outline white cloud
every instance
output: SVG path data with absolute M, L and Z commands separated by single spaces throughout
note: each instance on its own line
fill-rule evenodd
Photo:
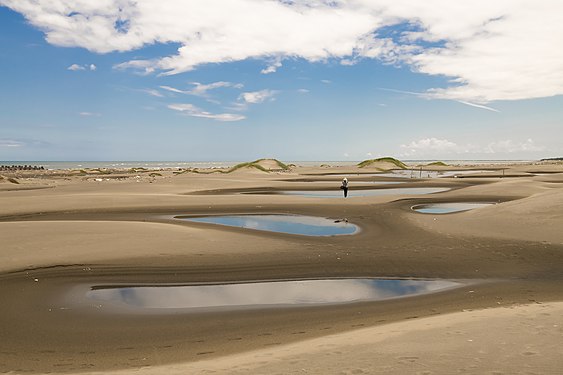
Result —
M 302 88 L 297 90 L 299 93 L 305 94 L 310 92 L 310 90 Z
M 243 84 L 228 82 L 220 81 L 208 84 L 204 84 L 197 82 L 191 82 L 190 84 L 194 86 L 192 89 L 186 90 L 181 90 L 173 87 L 167 86 L 160 86 L 160 88 L 171 92 L 184 94 L 197 96 L 202 97 L 209 97 L 209 91 L 220 88 L 232 88 L 239 89 L 243 88 Z
M 94 71 L 97 69 L 96 65 L 92 64 L 78 65 L 80 64 L 71 64 L 67 69 L 67 70 L 76 71 L 82 71 L 87 70 Z M 1 0 L 0 0 L 0 2 L 1 4 Z
M 221 88 L 230 87 L 238 89 L 242 88 L 244 86 L 241 84 L 237 84 L 229 82 L 220 81 L 208 84 L 203 84 L 196 82 L 192 83 L 195 87 L 187 93 L 198 96 L 206 96 L 210 90 L 215 90 L 213 89 Z
M 76 71 L 85 70 L 85 67 L 77 64 L 71 64 L 67 69 L 67 70 Z
M 168 105 L 168 108 L 184 113 L 190 116 L 197 117 L 212 119 L 219 121 L 229 122 L 234 121 L 239 121 L 245 119 L 246 117 L 242 115 L 236 114 L 225 113 L 219 114 L 214 114 L 203 110 L 191 104 L 187 103 L 185 104 L 172 104 Z
M 541 151 L 545 150 L 545 147 L 537 145 L 535 143 L 532 139 L 528 139 L 523 142 L 516 142 L 512 140 L 505 140 L 493 142 L 489 143 L 484 149 L 483 152 L 492 154 L 503 153 L 511 153 L 526 152 Z
M 457 144 L 446 139 L 438 139 L 433 137 L 431 138 L 426 138 L 411 142 L 400 146 L 403 151 L 401 156 L 413 156 L 421 154 L 424 155 L 442 153 L 456 153 L 460 152 L 461 148 Z
M 444 76 L 451 80 L 448 86 L 431 89 L 425 95 L 430 98 L 451 99 L 476 104 L 483 104 L 497 100 L 514 100 L 545 97 L 563 94 L 563 36 L 563 3 L 559 0 L 544 0 L 533 3 L 529 0 L 476 0 L 469 2 L 446 0 L 350 0 L 346 1 L 310 0 L 277 1 L 239 0 L 163 1 L 157 0 L 105 0 L 101 1 L 67 0 L 0 0 L 1 4 L 23 14 L 29 22 L 43 31 L 49 43 L 60 46 L 82 47 L 97 53 L 135 50 L 147 45 L 161 43 L 176 43 L 180 45 L 176 54 L 145 60 L 126 61 L 117 67 L 139 69 L 144 74 L 158 73 L 174 74 L 191 70 L 203 64 L 239 61 L 251 58 L 264 59 L 268 64 L 263 73 L 273 73 L 285 59 L 301 58 L 314 63 L 335 59 L 344 64 L 352 64 L 363 58 L 375 58 L 387 63 L 404 64 L 423 74 Z M 409 24 L 409 28 L 392 38 L 382 27 Z
M 332 82 L 332 81 L 325 79 L 321 80 L 322 83 L 327 84 L 331 84 Z
M 139 91 L 143 92 L 149 95 L 156 97 L 163 97 L 163 94 L 158 91 L 159 90 L 151 89 L 140 89 Z
M 496 112 L 500 112 L 500 111 L 494 108 L 487 106 L 479 104 L 477 104 L 460 100 L 456 100 L 460 103 L 470 106 L 474 107 L 491 111 Z
M 265 89 L 263 90 L 252 92 L 246 92 L 242 93 L 240 97 L 245 103 L 252 104 L 256 104 L 261 103 L 269 99 L 272 100 L 275 95 L 277 91 Z
M 168 86 L 158 86 L 162 89 L 172 92 L 185 94 L 189 92 L 185 91 L 172 87 Z
M 529 153 L 534 152 L 544 151 L 545 147 L 536 144 L 531 138 L 524 141 L 502 140 L 490 142 L 485 145 L 477 145 L 469 143 L 461 144 L 445 139 L 432 138 L 425 138 L 405 144 L 400 146 L 402 157 L 416 157 L 420 158 L 441 156 L 440 157 L 455 156 L 460 154 L 471 155 L 476 155 L 495 154 L 500 155 Z
M 262 70 L 261 71 L 262 74 L 268 74 L 275 73 L 279 67 L 280 68 L 282 65 L 281 58 L 276 58 L 268 67 Z
M 0 139 L 0 147 L 3 148 L 16 148 L 23 147 L 25 144 L 22 142 L 10 139 Z
M 100 113 L 90 112 L 79 112 L 80 117 L 81 116 L 88 117 L 100 117 L 101 115 Z

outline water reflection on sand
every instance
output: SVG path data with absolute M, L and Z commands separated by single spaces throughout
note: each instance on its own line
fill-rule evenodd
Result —
M 352 234 L 358 231 L 358 227 L 356 225 L 343 221 L 318 217 L 294 215 L 282 215 L 267 214 L 263 215 L 230 215 L 216 216 L 194 217 L 188 217 L 176 216 L 177 219 L 196 222 L 208 223 L 259 230 L 295 234 L 313 236 L 328 236 L 335 235 Z
M 350 303 L 360 301 L 374 301 L 416 295 L 453 287 L 460 284 L 446 280 L 403 280 L 381 279 L 330 279 L 326 280 L 315 280 L 260 282 L 216 285 L 160 286 L 95 287 L 88 291 L 86 297 L 93 300 L 106 302 L 115 306 L 124 306 L 143 309 L 188 309 L 249 306 L 290 305 L 304 305 Z

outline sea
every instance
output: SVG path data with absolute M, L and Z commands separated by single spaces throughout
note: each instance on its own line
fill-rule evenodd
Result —
M 240 161 L 0 161 L 0 165 L 10 166 L 14 165 L 21 166 L 28 165 L 42 167 L 48 170 L 75 169 L 93 169 L 97 168 L 108 169 L 120 169 L 143 168 L 154 170 L 167 169 L 208 168 L 229 168 L 242 162 Z M 530 163 L 530 160 L 440 160 L 446 164 L 467 166 L 478 164 L 511 164 Z M 305 167 L 312 167 L 319 166 L 324 164 L 332 166 L 353 166 L 361 161 L 286 161 L 282 161 L 287 164 L 293 164 Z M 426 164 L 437 160 L 401 160 L 408 165 L 413 165 Z

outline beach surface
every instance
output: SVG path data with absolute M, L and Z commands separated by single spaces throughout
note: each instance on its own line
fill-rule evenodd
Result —
M 348 166 L 286 167 L 267 160 L 260 169 L 250 166 L 224 173 L 213 170 L 110 170 L 2 171 L 0 178 L 0 373 L 111 373 L 330 374 L 449 374 L 453 373 L 526 374 L 557 374 L 563 366 L 563 180 L 563 164 L 557 162 L 425 167 L 394 171 Z M 75 290 L 100 286 L 152 286 L 346 278 L 365 278 L 457 281 L 458 287 L 404 298 L 309 306 L 275 306 L 193 311 L 158 309 L 113 310 L 103 304 L 72 297 Z M 357 225 L 361 230 L 354 235 L 307 236 L 178 220 L 177 216 L 231 215 L 282 214 L 314 216 Z M 446 214 L 422 214 L 411 209 L 419 204 L 454 203 L 490 203 L 483 208 Z M 343 176 L 350 181 L 349 197 L 343 199 L 339 187 Z M 436 187 L 440 192 L 421 194 Z

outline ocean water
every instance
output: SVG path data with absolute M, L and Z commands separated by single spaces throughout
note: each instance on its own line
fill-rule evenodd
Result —
M 68 169 L 100 168 L 117 169 L 144 168 L 148 169 L 183 168 L 228 168 L 240 163 L 242 161 L 0 161 L 0 165 L 21 165 L 42 166 L 47 170 Z M 450 165 L 461 165 L 466 166 L 482 164 L 512 164 L 527 163 L 532 162 L 527 160 L 444 160 L 444 162 Z M 305 167 L 319 166 L 323 164 L 327 164 L 333 166 L 354 166 L 361 161 L 282 161 L 287 164 L 293 164 Z M 412 165 L 427 164 L 434 160 L 404 160 L 405 164 Z
M 104 168 L 111 169 L 120 169 L 143 168 L 149 169 L 184 168 L 228 168 L 243 162 L 244 161 L 0 161 L 0 165 L 21 165 L 42 166 L 47 170 L 67 169 Z M 283 161 L 287 164 L 293 164 L 301 166 L 319 166 L 322 164 L 328 164 L 332 166 L 353 166 L 360 162 L 358 161 Z

